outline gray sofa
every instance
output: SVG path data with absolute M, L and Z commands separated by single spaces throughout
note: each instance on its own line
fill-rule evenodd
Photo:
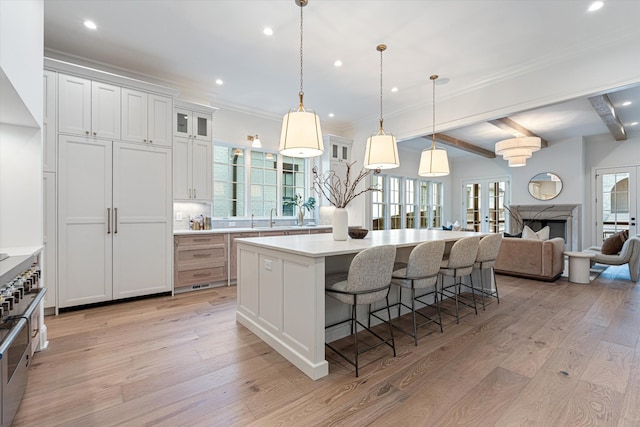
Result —
M 505 237 L 502 242 L 495 265 L 495 273 L 515 276 L 544 281 L 553 281 L 560 277 L 564 269 L 564 239 L 558 237 L 543 241 L 539 240 Z

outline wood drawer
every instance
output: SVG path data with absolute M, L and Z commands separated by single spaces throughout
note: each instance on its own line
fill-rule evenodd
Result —
M 175 287 L 190 286 L 196 284 L 200 284 L 209 283 L 227 280 L 227 266 L 225 262 L 224 265 L 215 267 L 193 270 L 189 270 L 178 272 L 178 280 Z
M 185 246 L 208 245 L 217 245 L 215 244 L 226 245 L 227 234 L 200 234 L 198 235 L 186 235 L 176 236 L 176 243 L 178 247 Z
M 332 229 L 330 228 L 319 228 L 317 229 L 310 229 L 310 234 L 317 234 L 332 233 Z
M 212 248 L 192 249 L 178 249 L 176 252 L 176 263 L 179 270 L 210 267 L 217 266 L 227 261 L 226 247 L 210 247 Z

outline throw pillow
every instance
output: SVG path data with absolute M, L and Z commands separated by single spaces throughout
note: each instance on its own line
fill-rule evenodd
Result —
M 535 233 L 529 226 L 524 226 L 522 234 L 522 239 L 544 240 L 548 240 L 550 231 L 549 226 L 546 226 L 539 231 Z
M 442 226 L 442 230 L 449 231 L 451 231 L 453 226 L 451 224 L 450 226 L 446 227 L 448 226 Z
M 614 234 L 605 240 L 602 245 L 601 250 L 602 254 L 609 255 L 615 255 L 619 253 L 624 243 L 628 238 L 628 230 L 624 230 Z

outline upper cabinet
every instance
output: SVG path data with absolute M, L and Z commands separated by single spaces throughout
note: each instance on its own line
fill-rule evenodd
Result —
M 174 110 L 175 127 L 174 128 L 176 136 L 205 141 L 212 141 L 212 113 L 203 112 L 181 107 Z
M 172 147 L 172 122 L 171 118 L 173 107 L 173 102 L 171 98 L 154 94 L 147 93 L 127 88 L 122 88 L 122 139 L 126 141 L 151 144 L 161 146 Z
M 43 124 L 43 172 L 56 172 L 57 155 L 56 157 L 57 149 L 56 114 L 56 99 L 57 73 L 49 70 L 44 70 L 44 83 Z
M 114 139 L 120 139 L 121 133 L 121 122 L 120 118 L 121 102 L 121 88 L 117 86 L 59 73 L 58 78 L 58 132 L 63 133 L 81 135 L 99 138 Z

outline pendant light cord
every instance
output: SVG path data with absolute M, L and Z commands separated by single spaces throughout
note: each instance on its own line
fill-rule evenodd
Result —
M 380 130 L 382 133 L 383 125 L 383 53 L 384 49 L 379 49 L 380 51 L 380 115 L 379 119 L 380 125 Z
M 437 75 L 433 75 L 429 77 L 433 82 L 433 89 L 432 110 L 432 145 L 431 149 L 434 150 L 436 149 L 436 145 L 435 124 L 435 89 L 436 81 L 438 77 Z
M 300 9 L 300 89 L 299 93 L 300 97 L 300 103 L 301 109 L 303 104 L 302 99 L 304 93 L 303 90 L 303 8 L 304 4 L 301 4 Z

